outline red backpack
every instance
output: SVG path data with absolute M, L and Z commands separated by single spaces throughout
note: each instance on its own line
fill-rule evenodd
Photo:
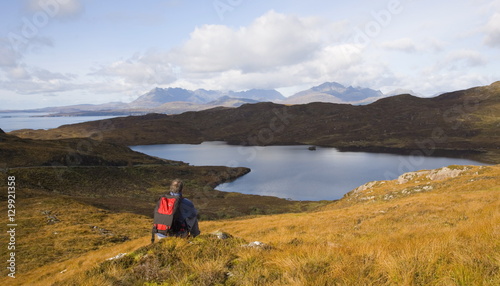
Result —
M 154 241 L 154 237 L 156 233 L 160 233 L 165 235 L 169 235 L 175 230 L 173 225 L 178 215 L 179 206 L 183 197 L 179 196 L 163 195 L 158 201 L 154 211 L 153 227 L 152 234 L 152 244 Z

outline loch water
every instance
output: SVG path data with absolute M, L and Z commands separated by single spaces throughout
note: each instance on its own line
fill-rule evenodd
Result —
M 62 125 L 69 124 L 73 124 L 90 121 L 113 118 L 118 116 L 71 116 L 53 117 L 47 116 L 51 113 L 41 112 L 0 112 L 0 128 L 5 132 L 22 129 L 47 129 L 56 128 Z
M 440 168 L 451 165 L 485 165 L 482 163 L 466 159 L 439 157 L 420 157 L 390 154 L 358 152 L 341 152 L 334 148 L 327 148 L 317 147 L 315 151 L 308 150 L 308 146 L 239 146 L 229 145 L 223 142 L 205 142 L 197 145 L 178 144 L 131 146 L 135 150 L 147 154 L 167 159 L 183 161 L 192 165 L 220 165 L 234 167 L 240 166 L 251 168 L 251 172 L 235 181 L 219 185 L 217 189 L 223 191 L 262 195 L 267 195 L 296 200 L 332 200 L 339 199 L 345 194 L 355 188 L 369 181 L 394 179 L 403 173 L 411 171 Z M 36 129 L 45 129 L 54 128 L 64 124 L 71 124 L 88 121 L 111 118 L 116 116 L 45 117 L 40 117 L 48 113 L 33 113 L 13 112 L 11 113 L 0 113 L 0 128 L 6 132 L 23 128 Z
M 201 166 L 220 165 L 234 167 L 249 167 L 252 171 L 232 182 L 221 184 L 216 189 L 223 191 L 272 196 L 296 200 L 333 200 L 340 199 L 344 194 L 365 183 L 377 180 L 391 180 L 406 172 L 439 168 L 451 165 L 485 165 L 482 163 L 462 158 L 432 157 L 414 156 L 380 153 L 352 152 L 341 152 L 334 148 L 318 147 L 313 151 L 309 150 L 307 146 L 302 145 L 286 146 L 241 146 L 229 145 L 223 142 L 206 142 L 197 145 L 187 144 L 170 144 L 131 146 L 133 150 L 157 157 L 185 162 L 194 165 Z

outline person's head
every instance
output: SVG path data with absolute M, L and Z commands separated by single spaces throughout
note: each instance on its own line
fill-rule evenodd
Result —
M 171 193 L 178 194 L 182 194 L 183 186 L 183 182 L 179 179 L 174 179 L 171 184 L 169 190 Z

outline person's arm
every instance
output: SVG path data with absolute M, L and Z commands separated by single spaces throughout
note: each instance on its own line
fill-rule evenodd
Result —
M 189 233 L 194 237 L 200 234 L 200 230 L 199 229 L 197 215 L 198 217 L 198 212 L 194 206 L 194 204 L 190 201 L 186 199 L 183 199 L 182 207 L 181 210 L 186 224 L 188 228 Z
M 199 229 L 197 217 L 195 216 L 194 218 L 188 219 L 191 221 L 187 222 L 189 229 L 189 233 L 194 237 L 198 236 L 200 234 L 200 230 Z

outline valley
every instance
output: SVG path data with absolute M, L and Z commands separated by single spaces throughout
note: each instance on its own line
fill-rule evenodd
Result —
M 496 164 L 500 162 L 499 140 L 500 86 L 498 82 L 491 85 L 447 93 L 434 98 L 420 98 L 409 95 L 396 95 L 362 106 L 328 103 L 312 103 L 301 105 L 266 103 L 245 104 L 236 108 L 219 107 L 207 110 L 173 115 L 153 114 L 115 118 L 69 125 L 47 130 L 18 130 L 6 133 L 0 130 L 0 181 L 5 182 L 15 177 L 16 189 L 16 280 L 7 276 L 8 269 L 3 268 L 1 281 L 16 285 L 166 285 L 179 283 L 199 285 L 321 285 L 325 284 L 422 285 L 454 284 L 463 285 L 496 285 L 500 282 L 499 257 L 500 171 L 498 166 L 456 166 L 404 174 L 395 180 L 370 182 L 353 190 L 337 201 L 294 201 L 270 197 L 217 191 L 215 186 L 252 172 L 246 167 L 192 166 L 187 163 L 153 157 L 131 150 L 127 145 L 178 143 L 197 144 L 206 141 L 224 141 L 234 145 L 257 146 L 297 144 L 334 147 L 343 150 L 404 153 L 412 155 L 444 155 L 468 158 Z M 173 178 L 181 178 L 186 184 L 186 195 L 200 210 L 202 236 L 187 240 L 167 239 L 149 246 L 151 216 L 155 198 L 163 193 Z M 0 234 L 0 241 L 9 240 L 9 232 Z M 218 238 L 218 230 L 227 233 L 227 239 Z M 8 205 L 2 204 L 0 211 L 7 213 Z M 4 247 L 0 253 L 5 258 L 9 250 Z M 2 193 L 2 201 L 7 201 L 7 193 Z M 106 260 L 121 254 L 120 258 Z
M 421 98 L 406 94 L 384 98 L 368 105 L 358 106 L 346 104 L 322 103 L 318 102 L 301 105 L 282 105 L 269 102 L 243 105 L 237 108 L 226 108 L 220 107 L 207 110 L 173 115 L 157 114 L 123 117 L 63 126 L 49 130 L 19 130 L 9 133 L 18 137 L 37 139 L 91 138 L 98 136 L 102 141 L 128 145 L 165 144 L 179 143 L 198 144 L 204 141 L 224 141 L 230 144 L 250 146 L 261 145 L 291 145 L 298 144 L 334 147 L 343 150 L 354 150 L 380 152 L 402 152 L 407 154 L 464 156 L 468 158 L 493 163 L 500 163 L 500 151 L 497 146 L 500 139 L 498 115 L 500 111 L 500 81 L 487 86 L 446 93 L 433 98 Z

